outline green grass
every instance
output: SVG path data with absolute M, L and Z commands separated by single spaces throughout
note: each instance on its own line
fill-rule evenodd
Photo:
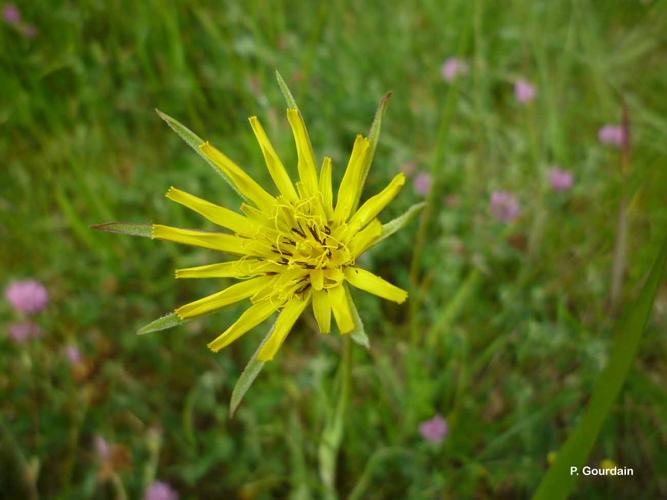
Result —
M 0 27 L 0 259 L 5 283 L 32 276 L 48 285 L 51 306 L 36 318 L 46 332 L 40 340 L 17 346 L 3 332 L 16 317 L 4 300 L 0 307 L 0 472 L 0 492 L 10 498 L 29 497 L 31 488 L 45 498 L 115 498 L 121 489 L 135 499 L 155 477 L 170 483 L 185 498 L 320 498 L 324 493 L 318 474 L 318 448 L 343 347 L 339 335 L 316 336 L 312 317 L 302 318 L 274 362 L 265 366 L 232 420 L 227 406 L 236 380 L 267 330 L 263 325 L 223 352 L 213 355 L 205 345 L 239 314 L 240 306 L 163 332 L 137 337 L 136 330 L 178 306 L 227 285 L 210 280 L 174 281 L 172 269 L 214 261 L 213 252 L 92 231 L 89 225 L 112 221 L 203 227 L 201 221 L 162 196 L 171 185 L 235 209 L 240 198 L 153 112 L 160 109 L 212 142 L 268 187 L 271 183 L 246 117 L 258 114 L 291 173 L 297 160 L 274 71 L 283 73 L 306 120 L 317 156 L 332 155 L 335 181 L 340 179 L 356 132 L 367 132 L 380 97 L 393 90 L 365 194 L 378 192 L 407 160 L 434 175 L 434 189 L 421 216 L 366 256 L 364 266 L 411 291 L 407 305 L 398 306 L 355 293 L 371 344 L 369 353 L 354 344 L 350 400 L 337 468 L 336 489 L 343 498 L 526 498 L 534 492 L 547 469 L 547 454 L 560 448 L 581 416 L 609 356 L 613 328 L 622 309 L 636 297 L 667 228 L 667 117 L 667 6 L 665 2 L 517 1 L 334 2 L 297 6 L 283 2 L 243 2 L 244 7 L 154 0 L 150 2 L 37 2 L 21 7 L 23 18 L 39 27 L 38 37 L 28 40 L 4 22 Z M 635 470 L 633 478 L 580 478 L 572 494 L 576 498 L 657 498 L 667 496 L 667 410 L 664 387 L 667 292 L 663 285 L 622 392 L 604 422 L 587 463 L 596 466 L 604 457 Z M 609 300 L 619 204 L 630 199 L 627 263 L 621 306 L 611 309 Z M 602 124 L 620 121 L 624 102 L 630 115 L 632 136 L 631 166 L 624 177 L 618 150 L 599 144 L 596 131 Z M 521 200 L 522 216 L 508 227 L 488 214 L 491 191 L 510 190 Z M 93 445 L 100 435 L 128 455 L 113 466 L 114 480 L 103 479 Z M 438 412 L 446 416 L 451 430 L 441 447 L 423 441 L 417 425 Z M 576 180 L 573 190 L 558 194 L 549 189 L 546 172 L 553 163 L 573 170 Z M 451 86 L 440 78 L 440 64 L 454 54 L 469 61 L 470 73 Z M 520 76 L 536 84 L 537 99 L 526 107 L 515 103 L 511 83 Z M 408 184 L 383 219 L 385 223 L 423 198 Z M 81 347 L 86 363 L 70 368 L 61 351 L 70 342 Z

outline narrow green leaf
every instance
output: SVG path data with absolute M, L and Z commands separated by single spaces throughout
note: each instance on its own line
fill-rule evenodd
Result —
M 382 234 L 378 240 L 373 244 L 377 244 L 400 230 L 410 222 L 426 204 L 424 201 L 411 206 L 408 210 L 398 217 L 383 225 L 382 228 Z
M 93 225 L 89 226 L 93 229 L 101 231 L 135 236 L 151 238 L 152 232 L 152 224 L 136 224 L 117 222 L 111 222 L 107 223 Z
M 139 329 L 137 332 L 138 335 L 142 335 L 154 332 L 163 330 L 168 329 L 181 324 L 186 321 L 178 317 L 178 315 L 174 312 L 165 315 Z
M 157 109 L 156 110 L 157 114 L 167 123 L 169 127 L 173 130 L 202 158 L 235 190 L 240 196 L 243 196 L 236 187 L 224 173 L 224 172 L 206 157 L 200 150 L 200 146 L 206 142 L 185 126 L 175 119 Z
M 275 321 L 249 361 L 237 381 L 232 392 L 230 403 L 230 417 L 233 417 L 244 396 L 251 386 L 263 368 L 266 363 L 257 359 L 260 351 L 262 347 L 270 337 L 272 335 L 275 325 Z
M 288 108 L 296 108 L 298 111 L 298 107 L 294 98 L 291 92 L 281 74 L 276 70 L 276 78 L 281 91 L 285 99 Z
M 365 331 L 364 325 L 352 297 L 348 286 L 344 284 L 346 295 L 352 311 L 355 324 L 354 330 L 349 334 L 354 342 L 362 346 L 367 349 L 370 349 L 370 344 L 369 339 Z
M 533 498 L 537 500 L 565 499 L 570 495 L 579 476 L 570 472 L 570 467 L 577 467 L 577 471 L 581 471 L 587 460 L 603 423 L 621 389 L 635 358 L 643 330 L 648 322 L 658 287 L 663 277 L 667 260 L 667 238 L 666 238 L 651 269 L 647 280 L 635 302 L 629 307 L 617 325 L 609 360 L 594 386 L 591 398 L 583 416 L 571 433 L 565 443 L 558 452 L 556 460 L 542 480 Z

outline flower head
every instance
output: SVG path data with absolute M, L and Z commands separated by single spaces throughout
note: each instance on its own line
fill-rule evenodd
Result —
M 536 92 L 535 86 L 523 79 L 518 79 L 514 85 L 514 92 L 516 100 L 521 104 L 525 104 L 531 102 L 535 98 Z
M 515 220 L 519 216 L 520 212 L 519 202 L 511 193 L 504 191 L 496 191 L 492 193 L 490 201 L 490 209 L 492 214 L 500 221 L 505 223 L 509 223 Z
M 23 26 L 21 31 L 24 36 L 28 38 L 35 38 L 38 34 L 38 30 L 36 26 L 32 24 L 27 24 Z
M 178 500 L 179 496 L 177 492 L 173 489 L 167 483 L 160 481 L 154 481 L 145 491 L 144 496 L 144 500 Z
M 626 143 L 627 135 L 623 126 L 619 125 L 607 124 L 600 128 L 598 132 L 598 139 L 603 144 L 615 146 L 620 148 Z
M 422 422 L 419 427 L 420 433 L 424 439 L 433 443 L 438 444 L 442 442 L 446 435 L 448 430 L 448 426 L 444 416 L 437 414 L 432 418 Z
M 443 64 L 441 68 L 441 74 L 444 80 L 448 82 L 452 82 L 456 77 L 464 75 L 468 73 L 468 64 L 464 61 L 455 57 L 449 57 Z
M 71 365 L 75 365 L 81 362 L 82 357 L 80 350 L 75 344 L 69 344 L 64 348 L 63 353 L 65 357 Z
M 430 174 L 426 172 L 421 172 L 413 179 L 413 184 L 416 192 L 423 196 L 427 196 L 431 188 L 432 180 Z
M 330 333 L 332 314 L 341 334 L 353 333 L 358 326 L 357 312 L 349 291 L 349 285 L 398 303 L 406 300 L 408 293 L 357 265 L 359 256 L 387 236 L 377 216 L 398 193 L 405 183 L 405 175 L 399 172 L 382 191 L 360 204 L 361 193 L 373 157 L 385 100 L 381 104 L 369 138 L 357 135 L 335 199 L 332 184 L 332 159 L 325 156 L 318 170 L 308 133 L 302 116 L 288 91 L 283 90 L 288 98 L 287 119 L 291 127 L 296 145 L 298 181 L 294 183 L 256 116 L 250 117 L 249 121 L 276 189 L 275 193 L 268 192 L 229 158 L 210 143 L 202 140 L 173 119 L 161 114 L 168 124 L 190 143 L 236 190 L 244 200 L 239 213 L 171 187 L 165 197 L 196 212 L 226 231 L 210 232 L 153 224 L 149 235 L 153 238 L 206 248 L 235 256 L 235 260 L 176 270 L 176 278 L 237 278 L 239 282 L 213 294 L 177 308 L 175 313 L 153 323 L 172 326 L 249 298 L 251 304 L 234 323 L 208 345 L 211 350 L 218 352 L 277 312 L 277 318 L 269 335 L 258 350 L 257 359 L 267 361 L 274 357 L 300 315 L 311 305 L 320 333 Z
M 42 333 L 42 329 L 36 324 L 31 321 L 19 322 L 11 323 L 8 328 L 9 337 L 17 344 L 22 344 L 34 338 L 40 337 Z
M 46 289 L 40 282 L 34 280 L 15 281 L 9 285 L 5 291 L 5 296 L 15 310 L 28 314 L 33 314 L 38 312 L 45 308 L 48 302 L 48 293 Z
M 21 21 L 21 14 L 18 8 L 13 4 L 5 4 L 3 7 L 3 18 L 5 22 L 11 25 L 18 25 Z
M 100 461 L 105 461 L 111 459 L 111 446 L 108 442 L 104 437 L 97 435 L 99 436 L 95 436 L 94 445 L 95 451 Z
M 549 181 L 551 186 L 554 191 L 566 191 L 570 189 L 573 185 L 574 181 L 574 177 L 571 171 L 566 170 L 556 167 L 555 167 L 550 170 L 549 175 Z

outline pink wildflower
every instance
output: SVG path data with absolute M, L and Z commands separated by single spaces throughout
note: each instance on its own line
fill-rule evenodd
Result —
M 434 417 L 421 423 L 419 429 L 420 433 L 425 440 L 437 444 L 441 443 L 447 434 L 448 428 L 447 423 L 443 416 L 437 413 Z
M 21 21 L 21 14 L 18 8 L 13 4 L 5 4 L 3 7 L 3 17 L 6 23 L 12 25 L 18 25 Z
M 490 205 L 491 212 L 500 222 L 509 223 L 515 220 L 519 216 L 520 212 L 519 202 L 511 193 L 504 191 L 496 191 L 491 194 Z
M 413 185 L 416 192 L 423 196 L 427 196 L 430 191 L 431 187 L 432 180 L 430 174 L 425 172 L 421 172 L 414 178 Z
M 80 350 L 77 346 L 73 344 L 68 344 L 64 350 L 64 354 L 69 363 L 73 365 L 77 364 L 81 362 L 81 354 Z
M 534 86 L 526 80 L 522 79 L 518 79 L 514 85 L 514 91 L 515 97 L 518 102 L 522 104 L 526 104 L 530 102 L 534 99 L 536 94 L 536 90 Z
M 448 82 L 452 82 L 456 77 L 464 75 L 468 73 L 468 66 L 466 62 L 462 60 L 455 57 L 451 57 L 446 60 L 443 64 L 441 68 L 441 74 L 444 80 Z
M 566 170 L 556 167 L 555 167 L 550 170 L 549 175 L 549 179 L 551 186 L 554 191 L 566 191 L 570 189 L 573 185 L 574 181 L 574 177 L 571 171 Z
M 160 481 L 154 481 L 145 491 L 144 496 L 144 500 L 178 500 L 179 496 L 177 492 L 173 489 L 167 483 Z
M 42 333 L 41 328 L 36 324 L 30 321 L 26 321 L 22 322 L 11 323 L 8 328 L 9 336 L 15 343 L 20 344 L 24 343 L 31 339 L 40 337 Z
M 109 461 L 111 457 L 111 447 L 105 438 L 101 436 L 96 436 L 94 442 L 95 450 L 101 462 Z
M 620 148 L 626 143 L 627 137 L 626 131 L 623 127 L 619 125 L 607 124 L 600 128 L 598 132 L 598 137 L 599 141 L 603 144 L 615 146 Z
M 20 312 L 31 314 L 38 312 L 45 308 L 48 302 L 48 293 L 46 289 L 40 282 L 33 280 L 26 280 L 13 282 L 9 285 L 5 291 L 5 298 L 9 301 L 13 308 Z

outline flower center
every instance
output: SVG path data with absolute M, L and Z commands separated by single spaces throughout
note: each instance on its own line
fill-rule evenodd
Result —
M 270 254 L 265 258 L 281 266 L 285 269 L 279 273 L 291 284 L 287 287 L 297 294 L 306 290 L 311 285 L 316 291 L 337 286 L 344 278 L 342 267 L 354 264 L 354 259 L 345 241 L 336 237 L 338 226 L 333 220 L 327 220 L 315 204 L 317 200 L 301 200 L 297 203 L 291 203 L 279 198 L 271 220 L 272 230 L 267 230 L 265 236 L 270 247 Z

